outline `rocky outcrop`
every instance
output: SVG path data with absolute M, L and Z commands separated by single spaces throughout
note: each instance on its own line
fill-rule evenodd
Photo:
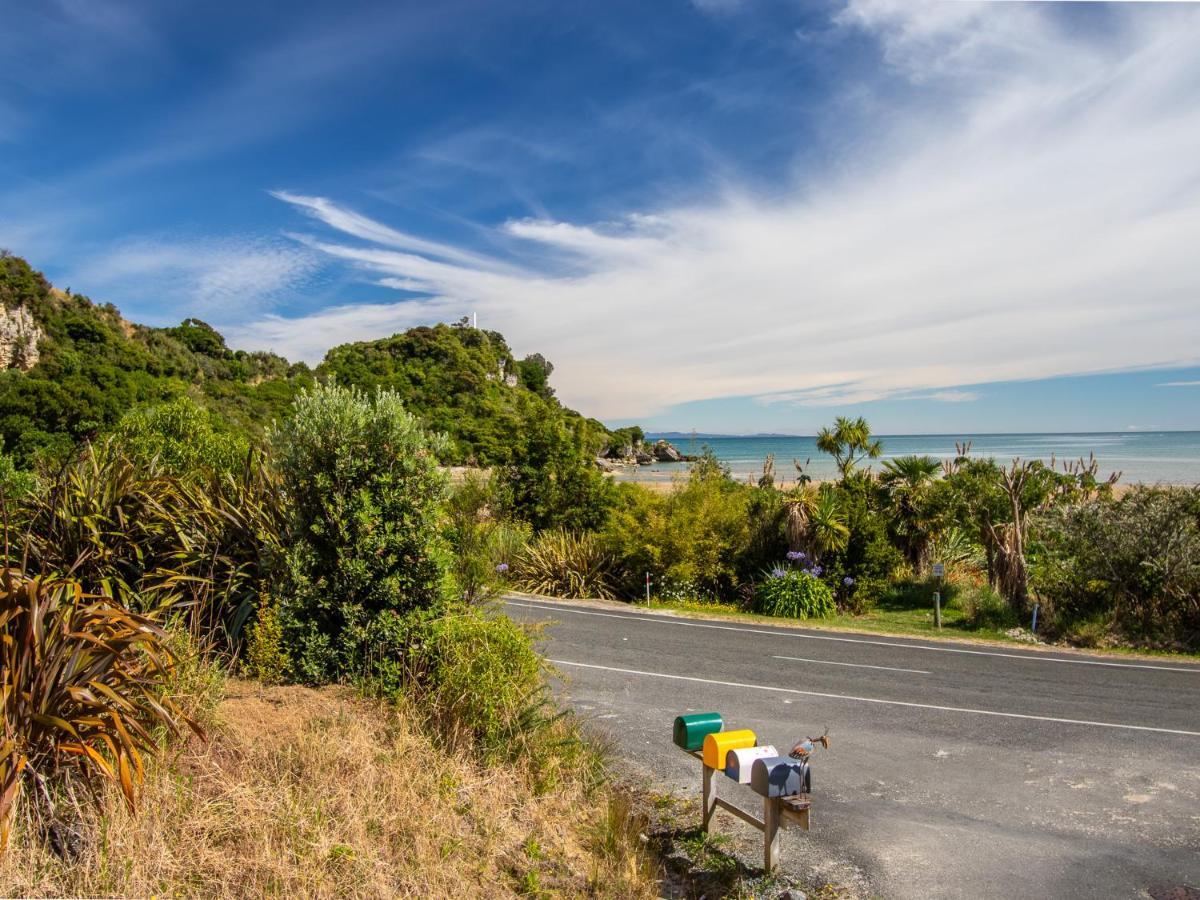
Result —
M 37 364 L 40 356 L 38 344 L 44 334 L 25 305 L 10 309 L 0 307 L 0 369 L 18 368 L 23 371 L 27 371 Z
M 679 462 L 684 461 L 684 455 L 667 441 L 661 439 L 656 441 L 651 450 L 651 454 L 656 462 Z

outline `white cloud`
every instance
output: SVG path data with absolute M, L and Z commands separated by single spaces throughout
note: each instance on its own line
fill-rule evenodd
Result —
M 762 395 L 765 401 L 831 405 L 918 394 L 950 402 L 970 400 L 964 385 L 1196 362 L 1200 345 L 1200 269 L 1194 263 L 1200 235 L 1200 9 L 1114 7 L 1105 28 L 1064 30 L 1053 12 L 1039 4 L 941 4 L 855 0 L 838 20 L 875 36 L 890 65 L 921 85 L 909 99 L 893 96 L 895 129 L 873 137 L 871 154 L 844 158 L 835 173 L 783 186 L 768 199 L 732 188 L 708 204 L 652 210 L 653 218 L 620 226 L 538 220 L 503 223 L 496 236 L 526 247 L 527 270 L 427 247 L 326 200 L 288 198 L 328 225 L 370 246 L 306 237 L 307 246 L 373 272 L 386 284 L 432 295 L 382 307 L 349 307 L 308 318 L 264 320 L 245 332 L 311 358 L 349 336 L 377 336 L 402 325 L 478 312 L 482 325 L 503 331 L 522 353 L 538 349 L 555 361 L 558 392 L 569 403 L 600 417 L 645 416 L 670 404 L 720 396 Z M 573 267 L 562 275 L 547 262 L 546 253 L 566 255 Z
M 1200 380 L 1193 380 L 1189 381 L 1176 381 L 1161 383 L 1154 386 L 1165 387 L 1185 387 L 1200 386 Z
M 153 304 L 158 308 L 168 299 L 175 306 L 183 305 L 200 315 L 226 319 L 260 314 L 287 291 L 305 283 L 322 264 L 321 256 L 292 242 L 277 238 L 237 237 L 173 241 L 153 240 L 130 240 L 82 263 L 63 283 L 85 285 L 92 298 L 102 301 L 119 295 L 125 305 Z

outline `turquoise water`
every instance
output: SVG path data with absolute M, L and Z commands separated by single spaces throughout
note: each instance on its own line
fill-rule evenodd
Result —
M 912 435 L 882 437 L 884 454 L 874 465 L 886 458 L 914 454 L 953 459 L 956 441 L 971 441 L 971 455 L 991 457 L 1005 463 L 1016 457 L 1049 461 L 1053 454 L 1059 461 L 1096 454 L 1102 478 L 1112 471 L 1121 471 L 1121 482 L 1200 484 L 1200 431 L 1071 434 Z M 709 446 L 739 480 L 760 474 L 765 456 L 774 453 L 777 480 L 792 481 L 796 475 L 792 460 L 812 459 L 806 469 L 817 481 L 837 475 L 831 458 L 817 451 L 814 437 L 795 436 L 699 436 L 695 438 L 667 436 L 684 453 L 699 453 L 703 446 Z M 655 464 L 619 476 L 640 480 L 667 480 L 686 471 L 686 465 Z M 661 435 L 647 435 L 652 440 Z

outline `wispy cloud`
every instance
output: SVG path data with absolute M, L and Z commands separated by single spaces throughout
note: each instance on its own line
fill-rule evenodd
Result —
M 892 98 L 899 110 L 885 134 L 839 161 L 840 167 L 784 185 L 771 198 L 731 184 L 709 202 L 634 212 L 622 223 L 567 222 L 545 218 L 498 223 L 493 239 L 513 244 L 521 269 L 461 248 L 428 245 L 325 199 L 285 197 L 344 238 L 303 237 L 305 246 L 369 272 L 379 283 L 430 295 L 380 307 L 352 307 L 307 318 L 262 320 L 243 333 L 310 358 L 342 339 L 406 324 L 478 312 L 484 325 L 502 330 L 523 350 L 542 350 L 554 359 L 560 395 L 597 416 L 646 415 L 669 404 L 721 396 L 763 396 L 767 401 L 830 405 L 915 395 L 952 403 L 975 399 L 963 385 L 1184 363 L 1198 360 L 1200 273 L 1193 261 L 1200 238 L 1200 96 L 1200 10 L 1114 7 L 1104 28 L 1067 30 L 1054 12 L 1038 4 L 943 4 L 856 0 L 842 10 L 837 23 L 875 38 L 882 60 L 920 87 Z M 547 254 L 569 258 L 566 273 Z
M 1200 380 L 1187 380 L 1183 381 L 1176 381 L 1161 383 L 1154 386 L 1161 387 L 1191 387 L 1200 386 Z
M 123 305 L 160 314 L 165 305 L 226 321 L 263 314 L 287 291 L 304 284 L 323 264 L 321 255 L 283 239 L 245 236 L 174 241 L 130 240 L 82 262 L 65 283 L 86 286 L 93 299 L 104 300 L 120 295 Z

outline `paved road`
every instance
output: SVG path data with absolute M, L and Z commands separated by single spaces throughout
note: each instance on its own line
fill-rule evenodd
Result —
M 618 605 L 579 604 L 511 597 L 505 611 L 518 621 L 550 622 L 545 650 L 565 677 L 564 689 L 571 702 L 617 740 L 621 751 L 661 783 L 698 796 L 698 765 L 671 746 L 670 723 L 680 712 L 718 710 L 732 727 L 748 727 L 779 748 L 829 727 L 834 746 L 815 762 L 813 831 L 784 833 L 785 866 L 801 874 L 831 878 L 883 897 L 1146 897 L 1164 887 L 1200 886 L 1200 666 L 884 637 L 683 619 Z M 734 799 L 753 805 L 754 797 L 728 784 Z M 750 830 L 722 812 L 721 828 Z

